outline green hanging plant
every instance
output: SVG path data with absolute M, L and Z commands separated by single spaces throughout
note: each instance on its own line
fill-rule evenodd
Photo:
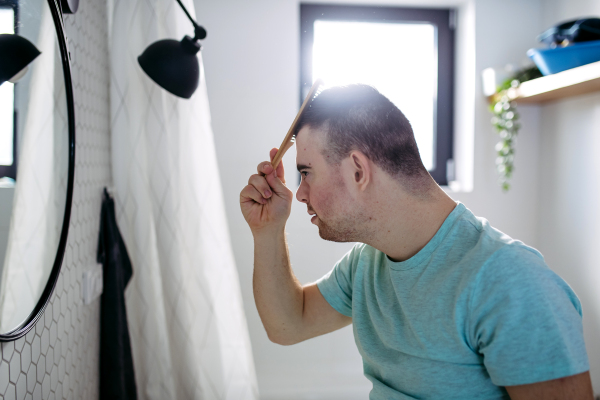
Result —
M 504 81 L 497 89 L 490 106 L 490 110 L 494 115 L 491 120 L 491 122 L 500 137 L 500 141 L 496 144 L 495 149 L 497 153 L 496 164 L 499 175 L 499 181 L 503 191 L 506 192 L 510 189 L 510 185 L 509 181 L 512 177 L 514 169 L 515 146 L 518 133 L 521 126 L 518 122 L 519 118 L 516 108 L 516 103 L 509 98 L 507 91 L 512 88 L 516 89 L 523 82 L 543 76 L 536 66 L 517 71 L 511 78 Z

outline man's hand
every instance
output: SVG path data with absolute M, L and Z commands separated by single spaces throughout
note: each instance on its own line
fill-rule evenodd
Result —
M 254 235 L 265 231 L 274 232 L 283 229 L 291 211 L 291 206 L 293 194 L 285 185 L 284 170 L 283 163 L 280 163 L 275 172 L 270 162 L 265 161 L 259 164 L 257 169 L 258 173 L 253 175 L 249 178 L 248 185 L 240 192 L 240 204 L 242 212 Z M 271 161 L 277 152 L 277 148 L 273 148 L 270 153 Z
M 583 373 L 562 378 L 530 384 L 514 386 L 507 386 L 506 388 L 512 400 L 593 400 L 593 392 L 589 372 Z

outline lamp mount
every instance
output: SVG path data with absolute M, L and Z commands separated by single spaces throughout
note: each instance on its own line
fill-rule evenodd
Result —
M 195 33 L 195 37 L 191 40 L 195 41 L 200 40 L 206 38 L 207 33 L 205 29 L 196 22 L 191 16 L 188 11 L 180 0 L 176 0 L 188 18 L 192 23 L 194 27 Z

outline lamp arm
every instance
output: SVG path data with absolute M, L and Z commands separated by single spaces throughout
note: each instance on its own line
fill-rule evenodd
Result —
M 206 36 L 206 30 L 198 24 L 197 23 L 191 16 L 188 11 L 180 0 L 176 0 L 177 2 L 183 10 L 186 15 L 193 25 L 195 30 L 195 34 L 194 41 L 200 39 L 204 39 Z

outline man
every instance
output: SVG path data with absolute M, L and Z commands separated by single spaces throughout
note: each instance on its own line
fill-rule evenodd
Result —
M 270 162 L 262 162 L 240 195 L 241 210 L 252 231 L 255 245 L 254 294 L 258 312 L 271 341 L 288 346 L 353 324 L 354 334 L 363 360 L 365 376 L 374 384 L 369 399 L 593 399 L 582 329 L 580 302 L 569 286 L 546 266 L 540 252 L 492 228 L 485 219 L 475 217 L 463 204 L 454 202 L 433 180 L 422 164 L 409 122 L 397 107 L 373 88 L 362 84 L 326 89 L 312 103 L 302 119 L 296 141 L 298 169 L 303 177 L 295 197 L 305 204 L 322 239 L 340 242 L 359 242 L 317 283 L 302 286 L 292 272 L 284 230 L 291 209 L 292 193 L 285 185 L 283 164 L 274 171 Z

